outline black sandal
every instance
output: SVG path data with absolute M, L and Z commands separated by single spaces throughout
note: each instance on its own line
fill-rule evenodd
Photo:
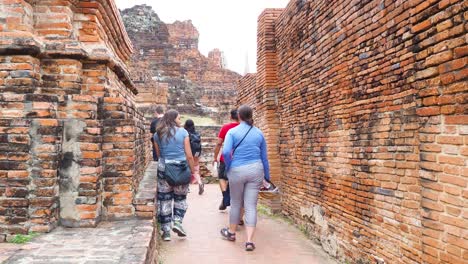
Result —
M 236 240 L 235 233 L 233 233 L 229 232 L 228 228 L 222 228 L 220 232 L 223 238 L 224 238 L 229 241 L 234 241 Z
M 255 244 L 251 242 L 246 242 L 245 246 L 245 250 L 248 251 L 253 251 L 255 248 Z

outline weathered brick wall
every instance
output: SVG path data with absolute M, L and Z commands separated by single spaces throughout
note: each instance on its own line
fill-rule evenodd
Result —
M 113 1 L 62 1 L 58 2 L 40 1 L 13 1 L 1 0 L 0 6 L 0 108 L 0 242 L 9 234 L 33 231 L 50 231 L 59 223 L 69 226 L 94 226 L 103 217 L 125 217 L 133 214 L 132 197 L 144 169 L 150 158 L 148 135 L 144 118 L 135 108 L 135 88 L 129 77 L 126 67 L 132 48 Z
M 262 13 L 258 20 L 259 25 L 258 29 L 257 52 L 257 74 L 247 74 L 238 82 L 238 105 L 247 104 L 253 107 L 254 111 L 254 119 L 255 125 L 261 129 L 267 142 L 268 152 L 268 157 L 270 165 L 270 172 L 271 180 L 277 185 L 281 179 L 281 159 L 279 153 L 279 143 L 280 121 L 277 109 L 278 99 L 277 74 L 277 62 L 275 42 L 275 30 L 274 21 L 281 13 L 283 9 L 269 9 L 269 11 Z M 268 205 L 272 211 L 280 211 L 280 196 L 273 199 L 262 199 L 262 203 Z
M 267 9 L 259 18 L 259 43 L 257 83 L 255 87 L 244 82 L 239 93 L 242 101 L 254 103 L 262 130 L 266 130 L 264 119 L 275 112 L 279 114 L 282 202 L 283 212 L 290 216 L 319 242 L 328 253 L 341 259 L 347 258 L 353 262 L 420 263 L 463 263 L 468 261 L 468 253 L 466 204 L 468 196 L 467 187 L 468 107 L 466 17 L 468 6 L 465 1 L 313 1 L 293 0 L 282 12 Z M 277 103 L 263 96 L 277 87 Z M 273 110 L 263 110 L 269 104 Z

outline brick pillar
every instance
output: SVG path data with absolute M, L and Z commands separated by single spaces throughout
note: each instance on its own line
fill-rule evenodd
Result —
M 59 173 L 60 205 L 60 222 L 65 226 L 75 227 L 80 226 L 95 226 L 99 221 L 100 214 L 99 183 L 99 177 L 101 170 L 101 158 L 100 145 L 101 141 L 100 126 L 97 116 L 97 99 L 90 95 L 81 95 L 83 86 L 83 64 L 81 60 L 84 55 L 80 49 L 74 33 L 74 14 L 72 1 L 64 1 L 52 4 L 46 1 L 41 1 L 35 7 L 37 34 L 46 40 L 48 49 L 44 52 L 49 56 L 42 60 L 42 72 L 43 92 L 60 95 L 59 116 L 63 130 L 61 136 L 62 138 Z
M 255 122 L 259 122 L 256 125 L 260 127 L 266 139 L 268 148 L 268 155 L 270 166 L 271 177 L 272 181 L 278 184 L 281 183 L 281 161 L 279 155 L 279 132 L 280 126 L 278 110 L 278 98 L 277 62 L 275 36 L 275 20 L 281 13 L 283 9 L 266 9 L 260 16 L 258 20 L 257 60 L 256 86 L 259 93 L 257 99 L 258 101 L 255 110 Z M 264 201 L 275 211 L 279 211 L 281 204 L 279 196 L 277 199 L 269 200 Z
M 103 140 L 104 190 L 103 197 L 104 213 L 105 217 L 109 219 L 131 217 L 134 213 L 134 208 L 132 202 L 134 189 L 132 176 L 134 175 L 136 157 L 135 154 L 135 131 L 136 129 L 134 120 L 127 118 L 125 101 L 124 98 L 110 97 L 105 97 L 103 105 L 104 111 L 104 118 L 103 125 L 105 134 Z
M 34 57 L 39 53 L 41 46 L 33 34 L 33 7 L 25 1 L 8 1 L 2 3 L 2 9 L 0 13 L 0 20 L 4 22 L 0 26 L 0 105 L 2 109 L 0 115 L 0 241 L 4 240 L 7 235 L 32 231 L 50 231 L 57 223 L 58 203 L 57 180 L 57 161 L 60 126 L 56 114 L 58 96 L 44 94 L 40 86 L 40 60 Z

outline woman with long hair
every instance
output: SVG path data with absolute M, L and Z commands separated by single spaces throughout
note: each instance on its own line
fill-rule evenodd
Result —
M 196 182 L 199 186 L 199 195 L 203 194 L 204 190 L 204 184 L 201 179 L 201 177 L 199 171 L 200 167 L 199 165 L 199 161 L 201 154 L 201 139 L 200 134 L 196 131 L 195 126 L 195 125 L 192 119 L 187 119 L 184 125 L 184 127 L 187 131 L 189 134 L 191 149 L 194 161 L 194 170 L 192 175 Z
M 255 248 L 253 241 L 257 220 L 257 207 L 258 195 L 264 178 L 269 180 L 270 176 L 266 142 L 262 132 L 257 128 L 253 126 L 253 111 L 251 107 L 244 105 L 238 109 L 238 113 L 241 123 L 228 131 L 223 148 L 223 155 L 230 187 L 231 205 L 229 220 L 229 227 L 221 229 L 221 235 L 226 239 L 230 241 L 235 241 L 236 237 L 236 228 L 240 221 L 241 213 L 241 208 L 244 207 L 245 213 L 245 223 L 247 234 L 247 240 L 245 246 L 246 251 L 253 251 Z
M 188 206 L 186 200 L 189 184 L 175 186 L 171 186 L 165 178 L 164 172 L 165 170 L 165 164 L 174 163 L 181 163 L 188 162 L 189 169 L 194 172 L 194 164 L 190 146 L 188 131 L 181 127 L 181 122 L 179 113 L 175 110 L 168 110 L 159 121 L 156 128 L 156 132 L 154 136 L 155 148 L 159 158 L 158 169 L 158 184 L 157 188 L 158 212 L 158 221 L 161 227 L 163 241 L 171 241 L 170 231 L 172 222 L 172 230 L 181 237 L 185 237 L 186 233 L 182 226 L 182 222 Z

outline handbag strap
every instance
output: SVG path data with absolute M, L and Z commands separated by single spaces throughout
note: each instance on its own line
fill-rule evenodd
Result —
M 234 153 L 237 148 L 243 141 L 252 128 L 254 126 L 250 126 L 249 130 L 247 132 L 241 140 L 234 148 L 232 152 L 232 155 L 234 155 Z

